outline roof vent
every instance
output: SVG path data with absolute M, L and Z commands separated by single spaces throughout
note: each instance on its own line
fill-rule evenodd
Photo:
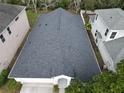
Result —
M 44 25 L 47 26 L 47 24 Z
M 31 41 L 29 41 L 29 44 L 31 44 Z
M 111 19 L 113 18 L 111 17 L 110 17 Z

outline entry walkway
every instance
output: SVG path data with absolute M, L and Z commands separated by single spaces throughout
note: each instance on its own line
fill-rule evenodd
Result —
M 23 84 L 22 88 L 20 92 L 21 93 L 53 93 L 53 85 L 51 84 Z

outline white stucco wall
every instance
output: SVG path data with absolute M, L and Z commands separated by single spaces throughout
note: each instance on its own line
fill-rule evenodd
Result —
M 54 79 L 52 78 L 14 78 L 16 81 L 22 83 L 22 84 L 27 83 L 35 83 L 33 84 L 38 83 L 47 83 L 45 84 L 49 83 L 47 84 L 51 83 L 54 84 Z
M 120 37 L 124 37 L 124 30 L 110 30 L 110 34 L 109 32 L 106 39 L 106 41 L 109 41 L 120 38 Z M 116 36 L 113 38 L 115 39 L 111 39 L 110 37 L 112 33 L 113 32 L 117 32 Z
M 60 78 L 61 79 L 64 79 L 62 78 L 67 79 L 67 84 L 64 85 L 64 88 L 68 87 L 70 84 L 72 77 L 67 76 L 63 75 L 58 75 L 60 76 L 56 76 L 51 78 L 13 78 L 18 82 L 19 82 L 23 85 L 21 89 L 20 93 L 27 93 L 31 92 L 31 91 L 40 93 L 41 92 L 47 93 L 52 93 L 53 91 L 54 85 L 57 85 L 58 84 L 58 88 L 60 83 L 58 82 Z M 52 92 L 48 92 L 49 91 L 50 91 Z M 33 91 L 32 89 L 33 87 Z M 47 90 L 47 91 L 47 92 L 45 91 Z M 42 90 L 39 90 L 40 89 Z
M 69 86 L 71 81 L 72 77 L 67 76 L 63 75 L 58 75 L 60 76 L 56 76 L 51 78 L 13 78 L 18 82 L 20 82 L 22 84 L 50 84 L 57 85 L 58 84 L 58 80 L 63 78 L 67 80 L 67 86 Z
M 107 35 L 106 37 L 105 34 L 107 27 L 109 29 L 104 23 L 102 20 L 102 18 L 98 15 L 97 21 L 95 18 L 95 21 L 93 23 L 90 21 L 92 26 L 92 30 L 91 31 L 94 38 L 94 42 L 96 38 L 95 33 L 97 29 L 100 33 L 101 33 L 102 37 L 101 41 L 100 39 L 98 39 L 98 43 L 95 45 L 97 45 L 99 50 L 104 62 L 108 68 L 110 70 L 115 71 L 115 66 L 112 59 L 111 58 L 106 48 L 107 47 L 105 47 L 103 42 L 105 41 L 106 42 L 114 39 L 110 39 L 111 34 L 113 31 L 114 30 L 109 30 L 108 34 Z M 115 38 L 118 38 L 119 34 L 118 36 L 119 33 L 118 32 Z
M 101 33 L 102 37 L 102 41 L 106 41 L 106 37 L 108 36 L 105 36 L 106 29 L 108 28 L 109 29 L 104 23 L 101 19 L 101 18 L 98 14 L 97 21 L 96 18 L 92 24 L 92 33 L 95 39 L 95 34 L 96 30 Z M 109 30 L 109 32 L 110 32 L 110 31 Z M 108 34 L 109 34 L 109 33 L 108 32 Z
M 67 79 L 67 86 L 69 86 L 71 81 L 72 77 L 67 76 L 63 75 L 58 75 L 60 76 L 53 77 L 54 81 L 54 84 L 58 84 L 58 80 L 62 78 Z
M 4 38 L 5 36 L 5 40 L 4 44 L 0 39 L 0 71 L 1 73 L 2 69 L 7 68 L 9 63 L 10 63 L 16 52 L 24 38 L 30 27 L 29 24 L 26 13 L 25 8 L 18 16 L 19 18 L 16 22 L 15 19 L 9 24 L 10 25 L 6 27 L 10 27 L 10 29 L 12 33 L 10 35 L 7 30 L 8 29 L 3 29 L 5 30 L 1 33 L 0 34 L 3 34 Z

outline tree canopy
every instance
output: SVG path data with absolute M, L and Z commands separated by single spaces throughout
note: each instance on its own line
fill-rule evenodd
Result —
M 84 82 L 77 80 L 72 81 L 70 86 L 66 89 L 66 93 L 124 93 L 124 60 L 122 60 L 117 66 L 116 73 L 110 72 L 111 71 L 106 71 L 101 74 L 97 75 L 92 78 L 93 79 L 87 82 Z
M 58 4 L 55 4 L 55 8 L 59 6 L 58 5 L 64 8 L 68 8 L 71 4 L 72 5 L 74 6 L 72 7 L 76 7 L 73 5 L 80 4 L 81 5 L 79 5 L 81 9 L 92 10 L 98 9 L 109 8 L 116 8 L 116 7 L 124 9 L 124 0 L 32 0 L 37 2 L 35 3 L 37 6 L 37 8 L 39 4 L 42 3 L 46 3 L 46 4 L 55 2 Z M 27 4 L 29 0 L 0 0 L 0 2 L 7 2 L 13 4 L 20 4 L 24 5 L 25 4 L 26 6 L 26 2 Z

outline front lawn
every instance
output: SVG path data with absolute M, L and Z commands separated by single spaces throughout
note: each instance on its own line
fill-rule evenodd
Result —
M 37 18 L 40 14 L 39 12 L 37 13 L 35 13 L 35 12 L 31 10 L 27 10 L 27 14 L 30 26 L 32 27 L 35 23 Z
M 42 11 L 38 9 L 36 14 L 34 11 L 33 11 L 29 9 L 28 8 L 27 13 L 28 19 L 31 27 L 34 27 L 32 26 L 36 23 L 37 19 L 40 15 L 48 12 L 52 10 L 44 11 L 46 10 L 42 10 Z

